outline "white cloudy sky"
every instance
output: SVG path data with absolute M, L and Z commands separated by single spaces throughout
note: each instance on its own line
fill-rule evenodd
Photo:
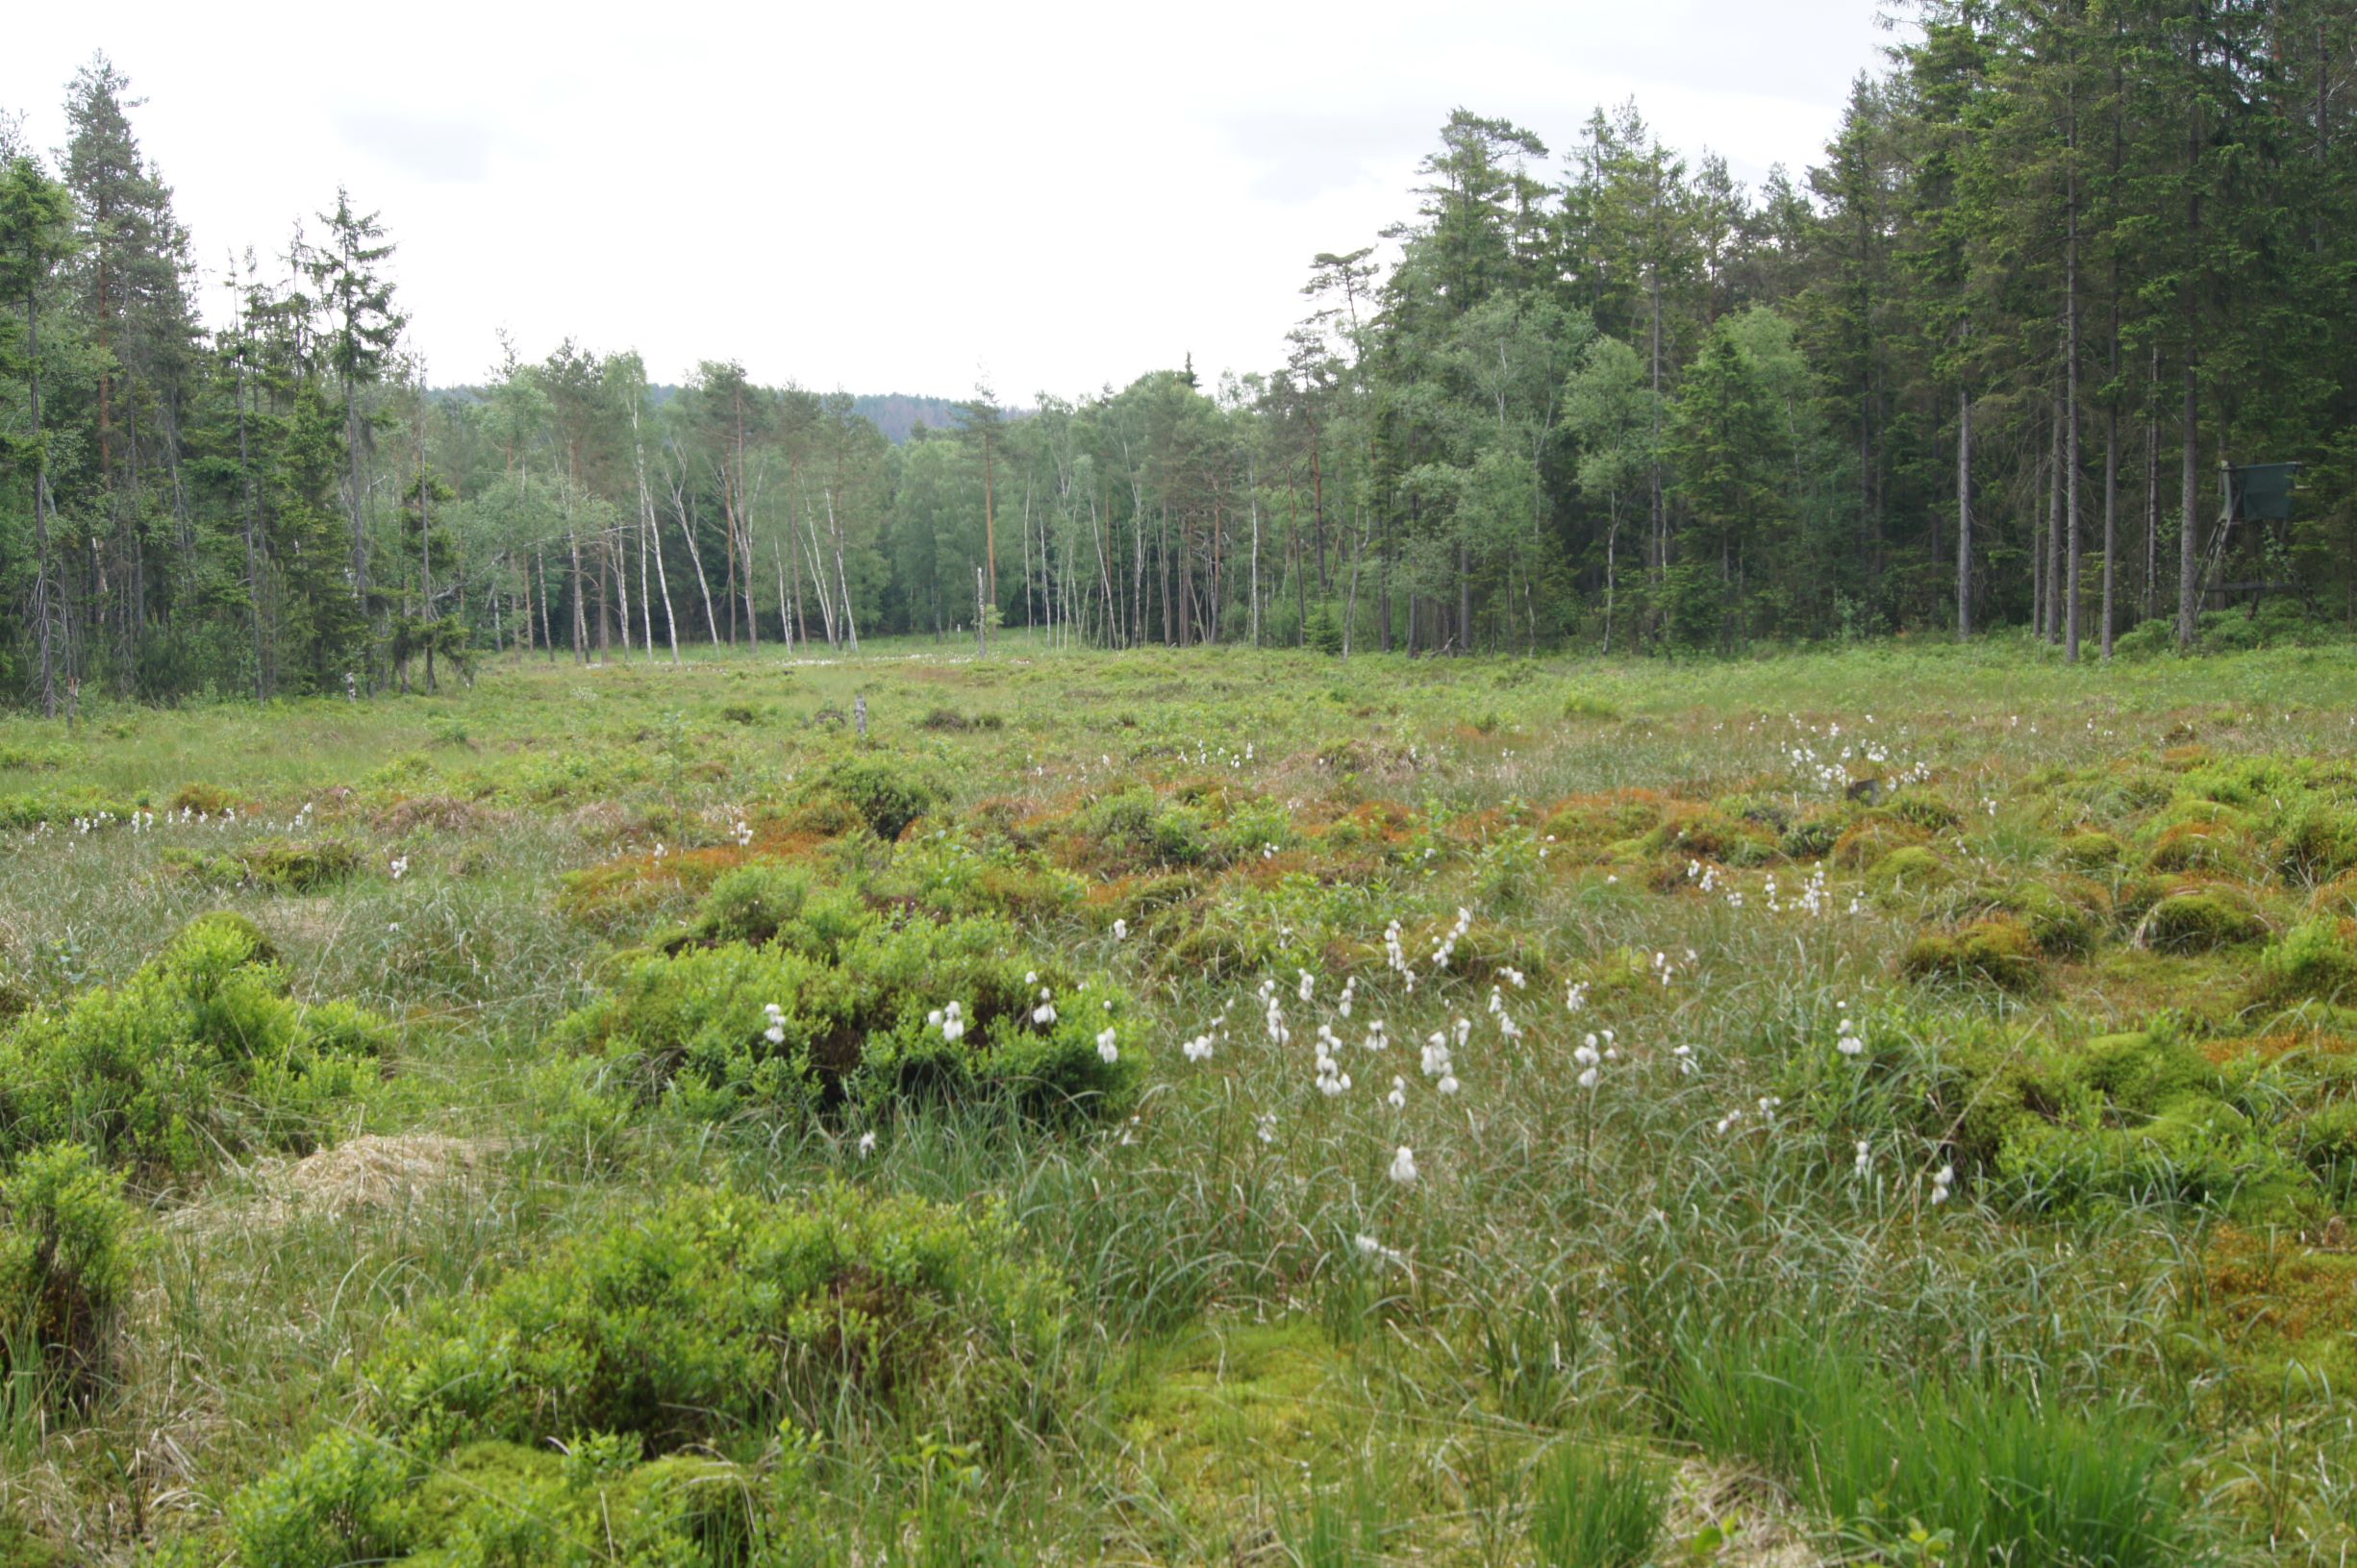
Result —
M 414 336 L 438 383 L 478 378 L 504 325 L 535 356 L 569 332 L 597 349 L 639 348 L 657 379 L 680 377 L 701 357 L 737 357 L 760 378 L 827 387 L 962 393 L 982 367 L 1007 399 L 1084 391 L 1191 355 L 1205 373 L 1275 363 L 1310 255 L 1360 245 L 1409 211 L 1412 169 L 1452 106 L 1514 118 L 1563 149 L 1592 107 L 1634 97 L 1673 146 L 1719 149 L 1744 180 L 1817 158 L 1851 79 L 1890 41 L 1871 0 L 1478 0 L 1447 5 L 1200 0 L 1166 7 L 897 4 L 734 7 L 690 0 L 571 6 L 216 7 L 135 1 L 106 7 L 25 6 L 0 57 L 0 110 L 24 110 L 37 146 L 63 142 L 62 89 L 75 68 L 103 48 L 147 100 L 134 123 L 171 184 L 211 282 L 233 246 L 282 250 L 294 215 L 329 207 L 339 182 L 388 222 Z

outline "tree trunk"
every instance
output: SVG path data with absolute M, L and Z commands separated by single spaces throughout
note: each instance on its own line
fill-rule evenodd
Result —
M 1956 571 L 1957 619 L 1959 640 L 1968 640 L 1972 635 L 1972 506 L 1971 502 L 1972 448 L 1972 404 L 1968 389 L 1959 393 L 1959 421 L 1957 484 L 1958 523 Z
M 239 326 L 238 371 L 235 388 L 239 464 L 245 498 L 245 548 L 249 603 L 249 619 L 255 661 L 255 691 L 258 702 L 266 701 L 268 693 L 267 668 L 262 615 L 263 585 L 261 577 L 259 491 L 250 455 L 247 416 L 247 357 L 249 348 L 241 316 Z M 45 566 L 45 538 L 40 549 Z M 38 436 L 38 407 L 36 403 L 36 433 Z M 45 659 L 46 633 L 44 628 L 43 642 Z
M 1617 486 L 1608 490 L 1608 518 L 1605 616 L 1602 653 L 1606 658 L 1611 654 L 1617 585 L 1617 539 L 1619 523 Z
M 55 657 L 52 622 L 48 520 L 52 504 L 46 466 L 47 447 L 42 438 L 41 387 L 38 302 L 38 279 L 28 280 L 26 302 L 27 323 L 29 408 L 35 449 L 35 484 L 36 559 L 35 608 L 44 718 L 55 719 L 57 712 Z
M 1257 649 L 1261 644 L 1260 528 L 1257 507 L 1257 488 L 1256 466 L 1248 461 L 1247 487 L 1249 492 L 1251 535 L 1249 591 L 1251 595 L 1249 620 L 1251 644 Z
M 2144 545 L 2142 618 L 2150 622 L 2156 615 L 2159 564 L 2158 533 L 2160 513 L 2160 464 L 2158 422 L 2148 416 L 2144 422 L 2145 490 Z M 2157 389 L 2157 363 L 2149 384 L 2150 389 Z
M 423 460 L 423 448 L 421 437 L 419 481 L 421 615 L 426 627 L 426 688 L 429 695 L 436 691 L 436 654 L 433 628 L 435 620 L 433 585 L 431 567 L 430 485 Z
M 651 538 L 653 563 L 665 615 L 666 635 L 673 662 L 680 662 L 675 616 L 668 589 L 659 528 L 646 477 L 642 441 L 639 435 L 639 408 L 634 403 L 632 417 L 634 443 L 634 463 L 639 502 L 642 548 L 641 589 L 644 600 L 644 558 L 647 540 Z M 647 641 L 652 658 L 651 605 L 647 610 Z
M 2116 572 L 2119 453 L 2119 416 L 2117 408 L 2107 411 L 2106 431 L 2103 566 L 2101 622 L 2101 656 L 2107 662 L 2112 658 L 2116 619 L 2117 576 Z
M 2191 649 L 2197 632 L 2198 564 L 2198 386 L 2196 366 L 2189 360 L 2183 370 L 2181 506 L 2182 510 L 2179 545 L 2177 643 L 2180 649 Z
M 588 635 L 586 621 L 587 612 L 583 566 L 577 535 L 568 527 L 567 539 L 571 564 L 569 590 L 572 623 L 574 659 L 577 664 L 586 664 L 588 660 Z
M 858 651 L 856 625 L 844 563 L 844 544 L 840 523 L 833 506 L 832 486 L 821 486 L 830 527 L 844 632 L 848 650 L 855 655 Z M 1026 505 L 1026 539 L 1028 535 L 1028 495 Z M 1028 566 L 1026 588 L 1028 600 Z
M 2067 528 L 2064 619 L 2067 662 L 2077 663 L 2080 655 L 2083 552 L 2080 475 L 2082 462 L 2079 401 L 2078 229 L 2078 199 L 2075 164 L 2076 131 L 2074 100 L 2066 155 L 2072 160 L 2067 180 L 2066 315 L 2065 344 L 2066 379 L 2065 417 L 2067 428 L 2063 484 L 2066 491 Z
M 1458 635 L 1461 644 L 1460 653 L 1469 655 L 1473 650 L 1473 632 L 1469 568 L 1469 548 L 1461 541 L 1457 551 L 1458 595 Z

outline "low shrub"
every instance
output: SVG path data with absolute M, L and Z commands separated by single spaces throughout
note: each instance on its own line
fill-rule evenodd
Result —
M 1091 802 L 1073 820 L 1066 853 L 1073 863 L 1107 871 L 1140 870 L 1151 867 L 1184 867 L 1205 862 L 1211 856 L 1210 834 L 1202 813 L 1194 808 L 1164 801 L 1142 784 Z
M 945 797 L 937 784 L 915 764 L 879 754 L 863 752 L 840 758 L 808 782 L 802 793 L 805 804 L 813 805 L 830 801 L 842 803 L 877 836 L 889 842 L 897 839 L 911 823 L 939 806 Z
M 229 1525 L 240 1568 L 342 1568 L 351 1563 L 397 1561 L 414 1542 L 409 1503 L 416 1480 L 411 1459 L 369 1433 L 339 1431 L 326 1434 L 305 1451 L 250 1483 L 230 1503 Z
M 2059 1210 L 2160 1203 L 2206 1207 L 2251 1217 L 2287 1220 L 2315 1207 L 2321 1190 L 2301 1167 L 2300 1119 L 2282 1115 L 2282 1083 L 2254 1088 L 2252 1065 L 2219 1066 L 2197 1045 L 2166 1029 L 2096 1037 L 2076 1047 L 1972 1036 L 1948 1041 L 1927 1075 L 1910 1081 L 1905 1111 L 1925 1135 L 1949 1142 L 1959 1158 L 1990 1179 L 1992 1195 L 2027 1209 Z
M 61 831 L 79 819 L 128 821 L 141 807 L 139 802 L 96 794 L 83 789 L 57 792 L 28 793 L 0 796 L 0 831 L 30 832 L 48 824 Z
M 414 1454 L 439 1454 L 460 1443 L 490 1439 L 535 1446 L 590 1431 L 636 1437 L 656 1455 L 700 1446 L 739 1452 L 763 1443 L 786 1416 L 812 1430 L 841 1432 L 847 1423 L 908 1422 L 948 1437 L 1007 1447 L 1052 1415 L 1068 1299 L 1063 1282 L 1021 1252 L 1018 1230 L 999 1207 L 960 1208 L 834 1184 L 787 1203 L 769 1204 L 726 1191 L 689 1191 L 576 1238 L 480 1293 L 436 1305 L 396 1333 L 364 1373 L 372 1408 L 385 1429 Z
M 736 942 L 626 961 L 609 995 L 558 1025 L 560 1042 L 635 1071 L 645 1088 L 708 1118 L 757 1108 L 808 1110 L 849 1100 L 874 1106 L 897 1099 L 1004 1099 L 1031 1115 L 1101 1114 L 1125 1101 L 1135 1068 L 1117 1059 L 1128 999 L 1106 984 L 1075 983 L 1059 964 L 1024 960 L 1016 929 L 995 917 L 888 923 L 854 902 L 813 897 L 766 948 Z M 944 1016 L 951 1003 L 959 1008 L 958 1028 Z
M 122 1177 L 97 1166 L 88 1149 L 72 1144 L 54 1144 L 25 1153 L 0 1185 L 0 1382 L 23 1377 L 51 1393 L 54 1403 L 88 1403 L 110 1371 L 119 1312 L 129 1294 L 137 1215 L 122 1195 Z
M 345 1003 L 300 1006 L 251 923 L 233 914 L 201 916 L 118 988 L 87 991 L 61 1011 L 36 1008 L 0 1030 L 0 1159 L 39 1143 L 68 1141 L 86 1145 L 100 1161 L 160 1175 L 202 1169 L 219 1154 L 262 1146 L 302 1151 L 314 1145 L 323 1114 L 363 1091 L 391 1039 L 386 1022 Z
M 772 940 L 783 927 L 799 917 L 811 894 L 812 879 L 806 868 L 770 862 L 752 862 L 730 869 L 716 878 L 689 927 L 673 945 L 735 941 L 757 945 Z
M 723 1568 L 768 1560 L 808 1525 L 806 1478 L 821 1437 L 839 1445 L 875 1437 L 920 1452 L 984 1456 L 1005 1463 L 1061 1416 L 1070 1294 L 1064 1281 L 1023 1250 L 1018 1229 L 998 1205 L 957 1207 L 835 1184 L 776 1204 L 728 1190 L 688 1190 L 567 1239 L 478 1293 L 436 1302 L 396 1326 L 363 1372 L 360 1422 L 329 1432 L 241 1489 L 225 1511 L 238 1568 L 339 1568 L 348 1563 L 634 1563 Z
M 996 731 L 1004 728 L 1004 717 L 997 713 L 968 714 L 945 706 L 936 706 L 917 721 L 919 728 L 939 732 L 962 732 L 969 730 Z
M 2153 659 L 2175 651 L 2175 628 L 2171 621 L 2160 617 L 2144 621 L 2133 628 L 2115 636 L 2113 644 L 2114 659 L 2123 661 L 2134 662 Z
M 915 836 L 897 847 L 890 865 L 870 880 L 869 896 L 883 902 L 914 906 L 940 919 L 985 914 L 1025 919 L 1071 910 L 1087 896 L 1088 884 L 1081 877 L 1049 863 L 1043 856 L 1003 842 L 977 844 L 969 834 L 944 827 Z

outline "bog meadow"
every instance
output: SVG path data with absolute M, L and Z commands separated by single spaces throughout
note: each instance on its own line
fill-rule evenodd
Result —
M 1191 82 L 1153 94 L 1018 17 L 1005 37 L 896 24 L 842 80 L 875 98 L 841 125 L 794 119 L 842 84 L 759 94 L 762 200 L 622 84 L 727 145 L 739 101 L 648 37 L 482 46 L 410 73 L 449 84 L 495 57 L 473 119 L 369 110 L 406 35 L 341 48 L 335 103 L 267 29 L 129 33 L 157 107 L 103 54 L 31 118 L 0 106 L 0 1565 L 24 1568 L 2346 1568 L 2357 1559 L 2357 17 L 2344 0 L 1922 0 L 1852 37 L 1812 5 L 1534 8 L 1506 65 L 1633 49 L 1676 21 L 1705 82 L 1731 50 L 1778 91 L 1670 91 L 1675 136 L 1633 103 L 1526 123 L 1418 93 L 1414 155 L 1305 82 L 1312 112 L 1222 129 L 1187 118 L 1260 66 L 1314 57 L 1446 73 L 1472 57 L 1416 19 L 1304 33 L 1284 7 L 1140 45 Z M 325 147 L 395 187 L 385 207 L 333 180 L 286 194 L 288 239 L 221 256 L 228 198 L 280 177 L 213 138 L 266 78 L 290 171 Z M 920 205 L 832 185 L 847 126 L 1005 156 Z M 820 392 L 785 377 L 926 368 L 970 340 L 1080 394 Z M 1055 149 L 1054 178 L 1021 174 L 994 86 L 1041 79 L 1121 136 Z M 1826 90 L 1808 167 L 1768 162 L 1827 48 L 1867 67 Z M 1357 212 L 1266 282 L 1230 275 L 1303 213 Z M 1297 39 L 1188 64 L 1204 35 Z
M 2357 1522 L 2348 1399 L 2357 1274 L 2345 1221 L 2357 1170 L 2357 678 L 2341 647 L 2122 665 L 2093 682 L 2025 645 L 1859 651 L 1725 664 L 1336 660 L 1309 652 L 1035 653 L 1014 643 L 982 660 L 878 646 L 860 659 L 486 668 L 473 688 L 402 703 L 107 712 L 72 734 L 9 723 L 0 877 L 9 1373 L 0 1483 L 21 1560 L 288 1563 L 2341 1561 Z

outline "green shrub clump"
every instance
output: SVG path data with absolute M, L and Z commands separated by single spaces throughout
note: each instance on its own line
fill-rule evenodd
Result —
M 58 1143 L 28 1152 L 0 1183 L 0 1384 L 22 1378 L 42 1391 L 49 1405 L 86 1402 L 103 1381 L 111 1363 L 119 1311 L 129 1293 L 136 1215 L 122 1194 L 122 1177 L 96 1165 L 88 1148 Z
M 913 765 L 872 753 L 859 753 L 839 758 L 807 784 L 801 794 L 805 811 L 824 815 L 829 807 L 845 808 L 878 837 L 889 842 L 898 839 L 911 823 L 941 804 L 945 796 L 935 783 Z
M 1074 860 L 1111 872 L 1158 867 L 1184 867 L 1205 862 L 1213 853 L 1204 816 L 1193 807 L 1162 801 L 1149 787 L 1141 785 L 1093 800 L 1073 822 Z
M 716 1118 L 755 1108 L 814 1109 L 849 1101 L 874 1108 L 894 1100 L 1001 1099 L 1033 1115 L 1101 1114 L 1125 1103 L 1136 1066 L 1121 1058 L 1121 1035 L 1131 1008 L 1124 993 L 1100 982 L 1076 983 L 1059 964 L 1023 958 L 1017 929 L 998 917 L 887 921 L 844 895 L 815 896 L 762 947 L 739 941 L 627 960 L 608 996 L 561 1022 L 556 1035 L 569 1048 L 631 1070 L 649 1094 L 663 1094 L 693 1114 Z
M 786 1415 L 812 1429 L 839 1429 L 843 1419 L 920 1419 L 939 1433 L 996 1442 L 1043 1416 L 1067 1301 L 1063 1284 L 1021 1254 L 1015 1224 L 996 1207 L 972 1211 L 837 1184 L 780 1206 L 723 1191 L 690 1191 L 577 1239 L 481 1293 L 440 1304 L 394 1337 L 364 1379 L 388 1431 L 414 1452 L 439 1453 L 460 1442 L 489 1438 L 535 1445 L 589 1431 L 636 1435 L 655 1454 L 699 1445 L 728 1450 L 762 1442 Z
M 61 1011 L 32 1009 L 0 1029 L 0 1160 L 43 1142 L 85 1144 L 100 1161 L 161 1176 L 201 1169 L 219 1153 L 257 1147 L 307 1150 L 314 1145 L 322 1113 L 358 1094 L 378 1073 L 376 1059 L 390 1044 L 388 1023 L 340 1001 L 307 1007 L 294 1002 L 263 938 L 239 915 L 217 913 L 200 917 L 118 988 L 88 991 Z
M 837 1185 L 778 1205 L 724 1190 L 690 1190 L 569 1240 L 479 1294 L 438 1303 L 396 1330 L 364 1373 L 366 1406 L 359 1427 L 332 1431 L 247 1486 L 228 1507 L 229 1532 L 239 1568 L 328 1568 L 358 1561 L 733 1564 L 761 1559 L 809 1524 L 795 1504 L 818 1434 L 840 1443 L 865 1435 L 949 1445 L 1004 1457 L 1055 1416 L 1070 1293 L 1060 1278 L 1026 1255 L 1003 1207 L 959 1208 Z

